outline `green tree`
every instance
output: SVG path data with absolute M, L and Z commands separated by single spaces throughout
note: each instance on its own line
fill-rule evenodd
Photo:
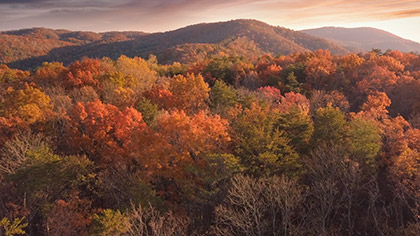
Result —
M 214 85 L 211 89 L 210 94 L 210 108 L 212 108 L 215 112 L 220 114 L 221 113 L 225 112 L 230 108 L 237 104 L 238 104 L 238 102 L 237 93 L 235 89 L 228 85 L 224 82 L 219 80 L 217 80 Z
M 301 87 L 301 83 L 298 82 L 297 77 L 296 78 L 294 71 L 290 72 L 284 80 L 281 87 L 281 90 L 286 93 L 289 92 L 293 92 L 297 93 L 301 92 L 300 85 Z
M 372 121 L 368 121 L 356 118 L 349 123 L 349 141 L 350 149 L 353 154 L 355 158 L 363 158 L 358 160 L 362 164 L 370 166 L 374 166 L 375 162 L 375 159 L 379 152 L 382 144 L 380 131 L 378 127 Z
M 148 99 L 143 97 L 136 103 L 135 107 L 142 115 L 142 117 L 145 123 L 149 126 L 153 125 L 154 123 L 154 121 L 159 111 L 159 106 L 155 104 L 154 104 Z
M 308 149 L 311 138 L 314 131 L 313 123 L 309 116 L 296 107 L 292 107 L 289 112 L 281 113 L 279 117 L 276 125 L 278 129 L 284 131 L 286 136 L 290 139 L 290 145 L 296 149 L 300 153 L 307 153 Z
M 314 127 L 315 127 L 313 136 L 313 140 L 312 144 L 316 146 L 323 144 L 331 143 L 338 144 L 344 144 L 348 135 L 348 125 L 344 115 L 339 108 L 334 108 L 331 106 L 326 106 L 328 107 L 317 109 L 314 119 Z
M 210 74 L 212 78 L 220 79 L 229 84 L 234 84 L 234 73 L 232 69 L 231 70 L 232 64 L 228 57 L 223 57 L 221 58 L 216 58 L 210 61 L 210 63 L 206 66 L 208 67 L 204 70 L 204 74 Z
M 231 112 L 234 116 L 231 121 L 232 133 L 231 137 L 234 145 L 234 152 L 241 159 L 241 163 L 245 168 L 247 173 L 251 173 L 257 175 L 280 173 L 286 173 L 292 175 L 296 174 L 299 167 L 298 155 L 294 149 L 290 146 L 290 141 L 284 132 L 275 127 L 279 117 L 279 113 L 271 111 L 268 106 L 262 107 L 255 103 L 249 108 L 239 108 Z
M 29 209 L 35 210 L 30 214 L 36 214 L 39 209 L 47 210 L 45 209 L 56 200 L 70 195 L 72 191 L 76 190 L 81 186 L 85 186 L 96 177 L 93 173 L 93 165 L 86 157 L 80 156 L 70 156 L 64 157 L 54 154 L 48 147 L 44 147 L 37 150 L 28 151 L 28 158 L 25 164 L 13 174 L 6 176 L 6 179 L 14 183 L 19 193 L 26 196 Z

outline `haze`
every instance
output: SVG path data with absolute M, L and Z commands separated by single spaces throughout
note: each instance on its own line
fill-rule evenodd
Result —
M 415 30 L 420 23 L 420 1 L 408 0 L 397 1 L 389 0 L 376 0 L 370 1 L 354 0 L 350 1 L 342 0 L 323 0 L 319 1 L 301 0 L 215 0 L 211 1 L 199 0 L 123 0 L 119 1 L 101 0 L 0 0 L 0 30 L 5 30 L 36 27 L 43 27 L 59 29 L 100 31 L 121 31 L 132 30 L 149 32 L 166 31 L 197 23 L 221 21 L 243 18 L 260 20 L 273 25 L 278 25 L 298 30 L 326 26 L 358 27 L 365 26 L 383 29 L 405 38 L 420 42 L 420 31 Z

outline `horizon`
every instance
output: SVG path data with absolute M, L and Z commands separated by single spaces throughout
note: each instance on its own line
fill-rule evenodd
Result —
M 380 29 L 391 33 L 400 37 L 420 43 L 420 32 L 412 30 L 413 26 L 420 25 L 420 2 L 411 0 L 396 1 L 392 0 L 374 1 L 369 2 L 358 0 L 349 1 L 335 0 L 324 0 L 315 2 L 307 0 L 292 1 L 288 0 L 233 0 L 227 1 L 217 0 L 210 2 L 199 0 L 179 0 L 175 1 L 159 0 L 151 2 L 143 0 L 126 0 L 115 2 L 108 0 L 72 0 L 68 1 L 60 0 L 56 1 L 48 0 L 0 0 L 0 31 L 16 30 L 41 27 L 55 29 L 65 29 L 73 31 L 89 31 L 98 32 L 121 31 L 140 31 L 149 33 L 164 32 L 173 30 L 195 24 L 228 21 L 234 19 L 253 19 L 264 22 L 270 25 L 284 27 L 298 31 L 300 30 L 327 27 L 339 27 L 352 28 L 367 27 Z
M 149 32 L 142 30 L 112 30 L 106 31 L 84 30 L 75 30 L 64 28 L 53 28 L 41 26 L 37 26 L 26 28 L 12 29 L 4 30 L 0 30 L 0 32 L 16 31 L 30 29 L 34 29 L 41 28 L 55 30 L 66 30 L 74 32 L 92 32 L 102 34 L 100 33 L 115 32 L 140 32 L 148 34 L 161 33 L 169 32 L 184 28 L 191 26 L 203 24 L 221 23 L 225 22 L 243 20 L 254 20 L 265 23 L 271 26 L 287 28 L 296 31 L 302 31 L 315 29 L 328 28 L 354 29 L 361 29 L 365 28 L 379 30 L 383 31 L 404 39 L 415 42 L 420 44 L 420 41 L 417 41 L 407 38 L 386 30 L 374 27 L 366 26 L 353 27 L 349 27 L 329 25 L 311 28 L 293 29 L 286 26 L 278 25 L 273 25 L 267 22 L 255 19 L 241 19 L 233 19 L 225 21 L 204 22 L 192 24 L 187 25 L 172 29 L 161 31 Z

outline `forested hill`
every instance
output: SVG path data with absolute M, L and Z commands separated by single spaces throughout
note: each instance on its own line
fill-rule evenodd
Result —
M 146 34 L 142 32 L 110 32 L 102 33 L 60 30 L 56 30 L 44 28 L 32 28 L 13 31 L 0 32 L 0 63 L 7 63 L 20 68 L 28 68 L 35 67 L 43 60 L 50 61 L 54 60 L 58 61 L 63 60 L 67 60 L 71 61 L 79 56 L 80 49 L 85 48 L 94 47 L 101 44 L 108 44 L 123 41 L 134 40 Z
M 0 36 L 0 63 L 6 63 L 12 67 L 24 69 L 35 68 L 45 61 L 60 61 L 66 63 L 72 62 L 85 56 L 92 57 L 109 57 L 116 59 L 121 55 L 146 57 L 154 53 L 162 63 L 170 63 L 177 61 L 185 63 L 207 58 L 216 55 L 256 57 L 265 54 L 286 54 L 324 49 L 328 50 L 335 54 L 344 54 L 349 52 L 339 45 L 323 39 L 300 32 L 281 27 L 276 27 L 254 20 L 232 20 L 234 21 L 194 25 L 172 31 L 161 33 L 146 34 L 141 32 L 109 32 L 105 33 L 77 32 L 39 28 L 2 32 Z

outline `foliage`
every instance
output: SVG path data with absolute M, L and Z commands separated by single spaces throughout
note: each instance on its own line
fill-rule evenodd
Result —
M 130 225 L 128 217 L 124 214 L 119 211 L 114 211 L 110 209 L 105 209 L 102 213 L 93 215 L 93 220 L 93 233 L 90 235 L 112 236 L 116 236 L 125 235 L 129 231 Z
M 28 226 L 28 223 L 23 223 L 23 222 L 25 218 L 23 217 L 21 218 L 17 218 L 13 220 L 13 222 L 6 218 L 3 218 L 0 222 L 0 226 L 2 226 L 4 230 L 5 236 L 10 236 L 27 234 L 26 233 L 24 230 L 24 228 Z M 2 231 L 1 229 L 0 232 Z
M 50 201 L 70 193 L 72 189 L 76 189 L 85 180 L 91 178 L 92 163 L 85 157 L 74 156 L 62 157 L 52 153 L 50 149 L 44 147 L 37 150 L 33 150 L 27 154 L 29 157 L 25 164 L 13 174 L 8 176 L 9 179 L 15 182 L 19 191 L 23 193 L 29 193 L 29 197 L 33 200 Z
M 79 103 L 74 106 L 70 114 L 70 119 L 66 126 L 66 131 L 68 139 L 63 140 L 68 148 L 70 153 L 85 154 L 99 163 L 104 164 L 118 163 L 127 161 L 128 154 L 126 149 L 130 143 L 129 140 L 133 132 L 141 132 L 146 127 L 139 112 L 133 108 L 127 108 L 121 111 L 115 106 L 103 103 L 98 101 L 85 104 Z
M 145 123 L 150 126 L 153 125 L 154 122 L 158 114 L 159 110 L 159 109 L 158 105 L 154 104 L 148 99 L 143 97 L 143 98 L 136 103 L 135 107 L 142 115 L 142 117 Z
M 171 146 L 171 149 L 176 153 L 172 154 L 176 156 L 181 160 L 185 158 L 194 158 L 201 153 L 210 152 L 214 152 L 218 150 L 222 150 L 230 140 L 230 139 L 227 129 L 227 121 L 221 118 L 217 115 L 207 115 L 202 111 L 190 117 L 184 111 L 173 111 L 173 112 L 165 114 L 159 117 L 157 122 L 159 128 L 159 132 Z
M 376 160 L 375 160 L 381 148 L 381 139 L 380 130 L 371 122 L 359 119 L 355 119 L 350 122 L 349 127 L 350 128 L 349 135 L 349 142 L 351 151 L 355 156 L 363 159 L 359 161 L 367 165 L 373 166 Z
M 296 150 L 300 153 L 305 153 L 308 149 L 309 144 L 311 140 L 314 129 L 313 123 L 308 114 L 303 113 L 302 111 L 296 108 L 292 108 L 287 113 L 281 113 L 279 117 L 276 125 L 278 129 L 284 131 L 286 136 L 290 139 L 290 145 Z
M 221 44 L 179 45 L 146 60 L 117 55 L 118 59 L 105 58 L 45 63 L 33 71 L 21 71 L 0 65 L 0 198 L 1 234 L 15 235 L 24 231 L 29 235 L 358 235 L 418 235 L 420 206 L 419 183 L 420 95 L 420 59 L 418 55 L 389 51 L 380 54 L 373 52 L 343 55 L 335 55 L 323 50 L 276 56 L 258 56 L 262 48 L 277 50 L 275 35 L 288 33 L 301 37 L 282 28 L 269 28 L 252 21 L 231 22 L 239 32 L 250 25 L 266 32 L 227 40 Z M 101 40 L 124 40 L 150 36 L 139 36 L 133 33 L 83 34 L 72 36 L 62 31 L 26 30 L 37 37 L 81 44 Z M 185 49 L 192 63 L 158 64 L 157 59 L 175 52 L 181 58 Z M 238 50 L 250 57 L 229 54 Z M 138 47 L 133 47 L 130 55 L 137 54 Z M 182 37 L 197 37 L 206 40 L 199 34 Z
M 241 158 L 241 164 L 246 167 L 246 172 L 258 175 L 281 173 L 296 174 L 295 171 L 299 166 L 298 159 L 298 155 L 293 148 L 289 145 L 290 141 L 282 130 L 277 129 L 275 125 L 278 119 L 279 114 L 275 112 L 270 111 L 268 107 L 261 107 L 255 103 L 249 108 L 242 109 L 240 106 L 231 111 L 232 119 L 232 134 L 235 154 Z
M 334 143 L 341 144 L 345 142 L 347 137 L 348 126 L 344 115 L 338 108 L 334 108 L 331 106 L 324 108 L 320 108 L 316 113 L 314 119 L 314 123 L 315 131 L 314 129 L 313 140 L 314 144 L 317 145 L 324 143 Z
M 83 59 L 85 60 L 75 62 L 69 65 L 68 69 L 65 74 L 63 80 L 64 85 L 66 88 L 70 88 L 86 86 L 95 86 L 99 84 L 98 78 L 101 72 L 101 61 L 93 59 Z
M 6 83 L 11 82 L 16 80 L 20 80 L 29 77 L 30 73 L 29 71 L 23 71 L 15 69 L 10 69 L 7 65 L 1 64 L 0 65 L 0 83 Z
M 217 113 L 223 113 L 238 103 L 237 93 L 235 89 L 228 85 L 224 82 L 219 80 L 217 80 L 214 85 L 211 89 L 209 98 L 210 108 L 211 108 Z
M 185 110 L 191 112 L 196 112 L 202 109 L 206 109 L 206 103 L 209 97 L 209 92 L 210 90 L 207 83 L 205 83 L 202 76 L 196 76 L 192 74 L 188 74 L 186 77 L 179 75 L 174 77 L 169 81 L 168 90 L 173 94 L 174 98 L 175 107 L 181 110 Z
M 77 196 L 72 196 L 70 201 L 60 200 L 55 201 L 52 208 L 48 213 L 47 223 L 49 230 L 49 235 L 88 235 L 89 227 L 91 223 L 91 217 L 90 213 L 91 203 L 90 201 L 85 199 L 81 199 Z
M 18 117 L 24 121 L 29 123 L 33 123 L 39 121 L 44 121 L 48 116 L 51 111 L 52 106 L 49 97 L 44 93 L 40 90 L 32 85 L 25 83 L 23 89 L 16 90 L 11 87 L 9 87 L 4 95 L 4 99 L 0 104 L 0 115 L 8 118 L 13 117 Z

